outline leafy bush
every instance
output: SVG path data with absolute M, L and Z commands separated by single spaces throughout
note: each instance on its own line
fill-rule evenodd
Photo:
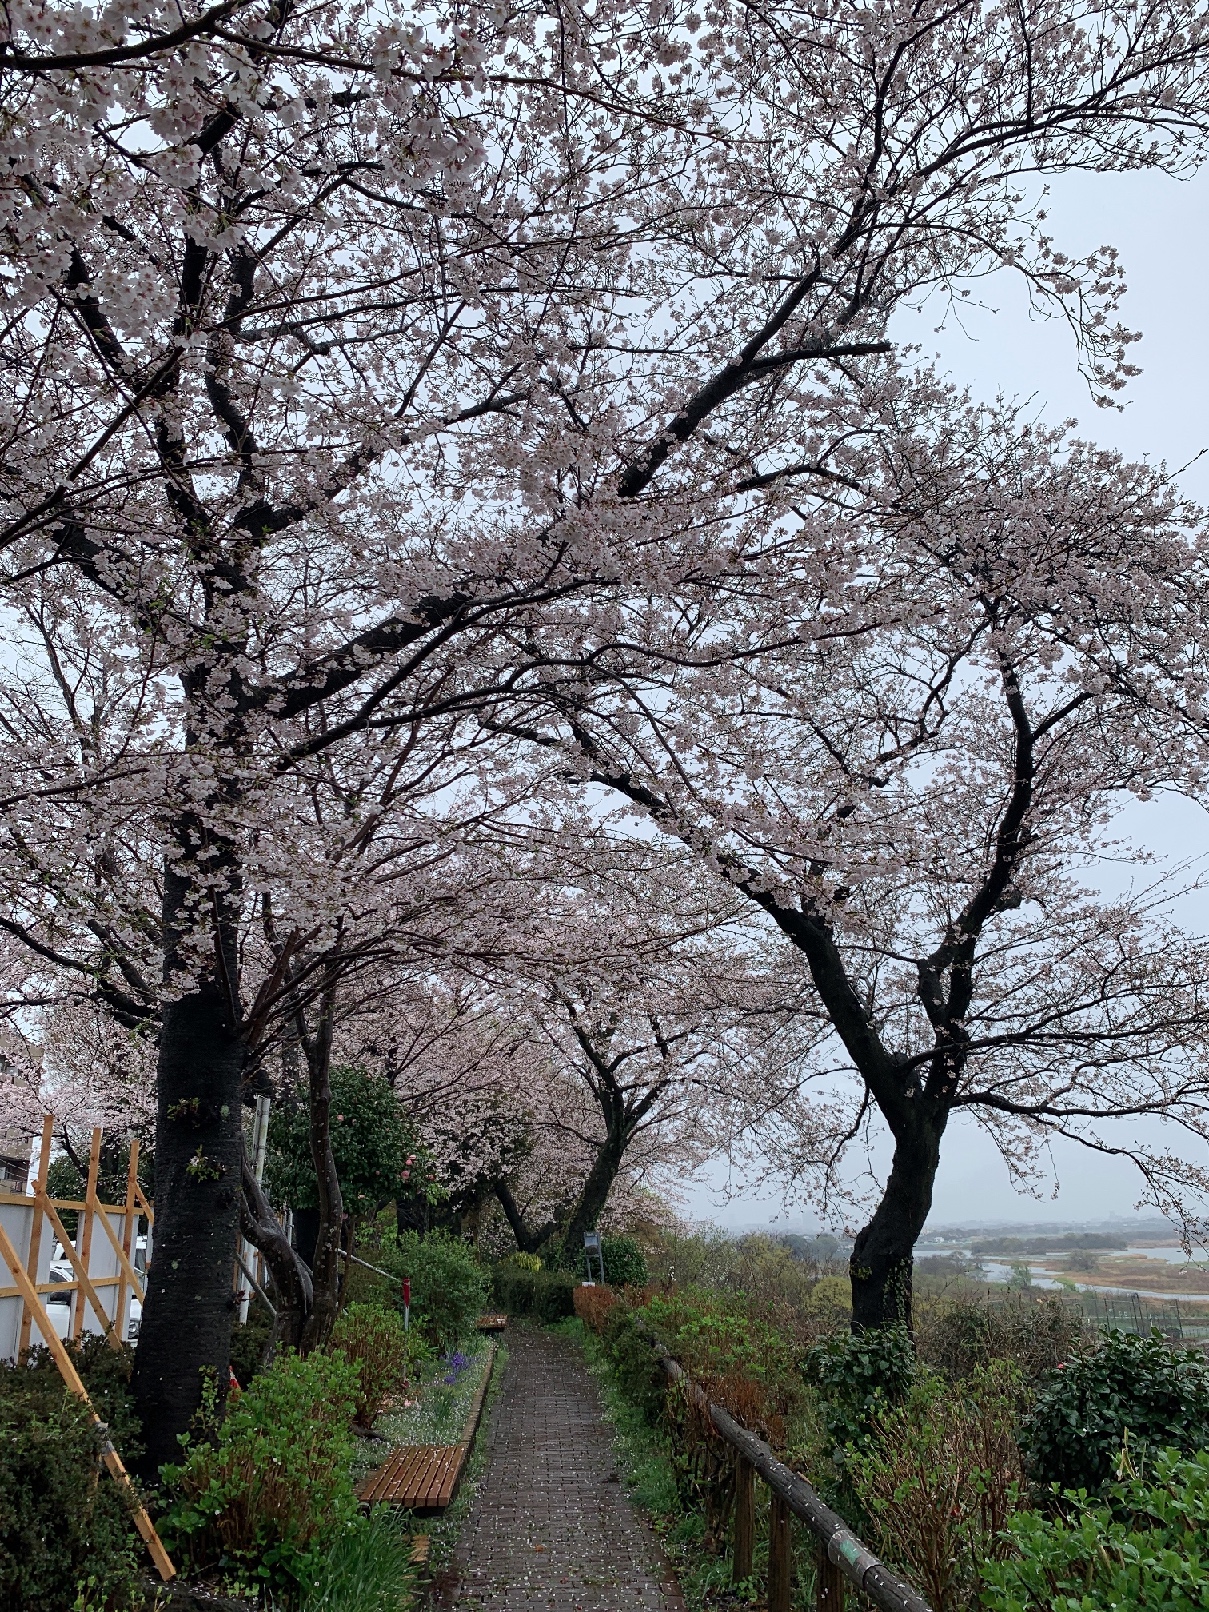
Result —
M 47 1350 L 30 1351 L 29 1364 L 0 1365 L 0 1612 L 65 1612 L 81 1592 L 115 1611 L 139 1604 L 138 1574 L 144 1550 L 134 1531 L 122 1494 L 106 1473 L 98 1474 L 99 1436 L 85 1408 L 67 1393 Z M 124 1378 L 130 1364 L 94 1337 L 72 1353 L 99 1412 L 110 1421 L 112 1435 L 129 1461 L 133 1456 L 132 1418 Z
M 1117 1608 L 1140 1612 L 1202 1612 L 1209 1603 L 1209 1562 L 1204 1551 L 1209 1528 L 1209 1451 L 1187 1459 L 1172 1449 L 1155 1455 L 1151 1475 L 1112 1485 L 1104 1505 L 1091 1505 L 1070 1495 L 1072 1510 L 1068 1516 L 1018 1512 L 1006 1528 L 1014 1555 L 983 1567 L 982 1605 L 990 1612 L 1036 1612 L 1052 1608 L 1065 1612 Z
M 304 1359 L 288 1354 L 278 1358 L 229 1409 L 213 1443 L 186 1444 L 183 1464 L 163 1469 L 163 1480 L 178 1492 L 160 1527 L 170 1550 L 177 1549 L 195 1568 L 221 1562 L 288 1593 L 316 1577 L 329 1539 L 357 1515 L 349 1469 L 355 1443 L 349 1426 L 358 1395 L 358 1368 L 340 1354 L 316 1354 Z
M 964 1378 L 995 1360 L 1011 1360 L 1020 1366 L 1026 1379 L 1033 1380 L 1052 1370 L 1079 1350 L 1086 1336 L 1082 1310 L 1060 1295 L 1018 1292 L 988 1301 L 945 1300 L 917 1305 L 916 1342 L 920 1358 L 956 1378 Z
M 604 1324 L 603 1343 L 618 1389 L 628 1401 L 639 1409 L 649 1423 L 655 1423 L 667 1397 L 668 1381 L 664 1370 L 656 1357 L 642 1307 L 627 1302 L 621 1297 L 611 1308 Z
M 574 1312 L 592 1332 L 601 1333 L 610 1312 L 617 1301 L 617 1296 L 608 1285 L 579 1285 L 573 1291 Z
M 400 1279 L 407 1277 L 411 1282 L 411 1324 L 439 1351 L 451 1350 L 468 1335 L 486 1306 L 490 1291 L 490 1279 L 470 1247 L 459 1238 L 435 1232 L 423 1236 L 415 1232 L 383 1235 L 378 1255 L 383 1265 Z
M 791 1367 L 792 1359 L 783 1339 L 767 1324 L 749 1317 L 733 1296 L 690 1287 L 650 1296 L 644 1310 L 647 1324 L 669 1352 L 700 1385 L 713 1393 L 725 1380 L 741 1376 L 763 1383 Z
M 1209 1446 L 1209 1363 L 1199 1356 L 1167 1346 L 1157 1331 L 1146 1338 L 1111 1330 L 1098 1349 L 1057 1368 L 1045 1382 L 1021 1432 L 1030 1477 L 1071 1490 L 1097 1490 L 1111 1479 L 1127 1433 L 1130 1449 L 1145 1456 L 1147 1450 L 1169 1447 L 1189 1453 Z
M 847 1453 L 846 1476 L 870 1528 L 870 1544 L 914 1581 L 936 1612 L 956 1612 L 972 1603 L 980 1564 L 1008 1551 L 1000 1535 L 1016 1506 L 1022 1481 L 1015 1432 L 1021 1387 L 1019 1369 L 1007 1362 L 976 1371 L 961 1392 L 934 1374 L 920 1374 L 902 1404 L 880 1415 L 863 1445 Z
M 410 1561 L 411 1534 L 392 1506 L 374 1506 L 366 1518 L 358 1518 L 342 1530 L 303 1597 L 301 1612 L 404 1612 L 411 1607 L 415 1573 Z
M 563 1271 L 533 1271 L 502 1265 L 495 1268 L 492 1280 L 493 1300 L 510 1315 L 527 1315 L 548 1324 L 570 1317 L 574 1312 L 574 1293 L 578 1284 L 574 1277 Z
M 821 1396 L 827 1434 L 837 1448 L 858 1444 L 872 1431 L 875 1421 L 903 1400 L 911 1387 L 914 1370 L 914 1352 L 910 1334 L 904 1327 L 889 1327 L 854 1333 L 837 1333 L 812 1347 L 805 1358 L 805 1377 Z
M 647 1262 L 642 1249 L 634 1238 L 622 1235 L 602 1237 L 602 1258 L 606 1280 L 611 1287 L 623 1287 L 629 1285 L 644 1286 L 648 1280 Z
M 404 1110 L 387 1081 L 359 1069 L 336 1065 L 331 1071 L 331 1144 L 346 1210 L 359 1218 L 373 1213 L 400 1192 L 415 1144 Z M 318 1208 L 317 1183 L 310 1148 L 308 1105 L 304 1103 L 293 1106 L 275 1103 L 269 1125 L 266 1184 L 274 1203 L 301 1209 Z
M 540 1271 L 543 1267 L 543 1262 L 539 1256 L 518 1250 L 508 1255 L 503 1262 L 517 1269 L 533 1272 Z
M 331 1335 L 330 1347 L 340 1351 L 359 1368 L 359 1379 L 355 1420 L 362 1427 L 370 1428 L 386 1400 L 405 1381 L 408 1361 L 407 1341 L 401 1319 L 394 1311 L 370 1304 L 352 1304 L 338 1317 Z

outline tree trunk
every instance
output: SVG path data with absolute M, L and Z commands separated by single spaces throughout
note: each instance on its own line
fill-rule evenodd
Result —
M 331 1096 L 330 1067 L 335 982 L 333 978 L 324 997 L 318 1034 L 306 1040 L 309 1087 L 310 1148 L 316 1174 L 319 1221 L 312 1263 L 313 1305 L 302 1333 L 300 1348 L 304 1354 L 325 1343 L 336 1318 L 339 1298 L 343 1209 L 342 1194 L 330 1141 Z
M 563 1233 L 559 1261 L 569 1269 L 582 1261 L 585 1233 L 595 1228 L 618 1173 L 629 1136 L 610 1134 L 600 1148 Z
M 945 1114 L 931 1119 L 921 1114 L 917 1122 L 897 1136 L 891 1171 L 883 1197 L 869 1223 L 858 1233 L 850 1260 L 853 1332 L 912 1323 L 912 1288 L 913 1250 L 930 1211 Z
M 241 1205 L 241 1224 L 244 1237 L 260 1251 L 269 1267 L 277 1304 L 277 1313 L 265 1355 L 265 1363 L 281 1348 L 298 1348 L 303 1327 L 311 1309 L 313 1289 L 309 1272 L 287 1240 L 285 1234 L 245 1156 L 242 1165 L 243 1198 Z
M 242 1141 L 240 1085 L 244 1059 L 233 992 L 237 966 L 233 927 L 223 926 L 216 944 L 217 959 L 214 971 L 164 1008 L 159 1045 L 155 1165 L 155 1239 L 132 1381 L 135 1408 L 142 1425 L 145 1452 L 139 1464 L 140 1476 L 155 1482 L 162 1464 L 180 1458 L 180 1440 L 199 1408 L 205 1374 L 214 1376 L 220 1404 L 226 1395 L 234 1307 L 233 1272 L 239 1231 Z M 188 891 L 186 879 L 169 867 L 165 873 L 165 933 L 180 936 Z M 172 948 L 165 948 L 170 966 L 178 961 Z

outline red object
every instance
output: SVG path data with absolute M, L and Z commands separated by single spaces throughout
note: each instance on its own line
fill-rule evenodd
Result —
M 409 1278 L 404 1278 L 402 1283 L 403 1293 L 403 1300 L 405 1307 L 410 1307 L 411 1283 Z

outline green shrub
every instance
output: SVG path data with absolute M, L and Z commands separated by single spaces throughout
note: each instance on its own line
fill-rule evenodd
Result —
M 1095 1491 L 1111 1479 L 1127 1434 L 1130 1449 L 1144 1456 L 1147 1450 L 1169 1447 L 1189 1453 L 1209 1446 L 1209 1363 L 1188 1351 L 1168 1348 L 1158 1331 L 1146 1338 L 1111 1330 L 1095 1352 L 1080 1356 L 1055 1370 L 1043 1385 L 1022 1430 L 1022 1446 L 1030 1476 L 1042 1483 L 1057 1483 L 1062 1489 Z
M 1097 1612 L 1101 1609 L 1128 1609 L 1132 1612 L 1202 1612 L 1209 1603 L 1209 1563 L 1204 1552 L 1209 1520 L 1209 1451 L 1187 1459 L 1170 1449 L 1155 1455 L 1150 1473 L 1112 1486 L 1103 1505 L 1089 1505 L 1084 1497 L 1072 1497 L 1069 1516 L 1019 1512 L 1008 1525 L 1007 1537 L 1015 1551 L 1008 1559 L 984 1564 L 981 1603 L 990 1612 Z
M 395 1197 L 414 1170 L 407 1162 L 416 1155 L 416 1145 L 406 1114 L 389 1084 L 382 1078 L 349 1066 L 333 1066 L 331 1073 L 331 1145 L 346 1210 L 356 1217 L 366 1217 Z M 275 1204 L 288 1204 L 295 1209 L 318 1208 L 316 1173 L 310 1150 L 309 1109 L 305 1102 L 296 1105 L 274 1104 L 270 1121 L 265 1184 Z
M 699 1288 L 683 1288 L 651 1296 L 643 1308 L 646 1323 L 668 1352 L 699 1384 L 714 1392 L 725 1380 L 743 1376 L 755 1382 L 768 1382 L 792 1367 L 792 1356 L 783 1339 L 766 1323 L 750 1318 L 742 1307 L 742 1295 L 722 1294 Z
M 425 1340 L 441 1351 L 451 1350 L 466 1337 L 489 1300 L 490 1279 L 472 1250 L 462 1239 L 436 1232 L 421 1236 L 418 1232 L 384 1233 L 376 1258 L 401 1281 L 405 1276 L 411 1280 L 411 1326 L 419 1329 Z M 402 1306 L 397 1288 L 393 1300 Z
M 371 1427 L 386 1400 L 405 1381 L 408 1359 L 407 1341 L 402 1321 L 396 1312 L 374 1304 L 352 1304 L 336 1319 L 329 1346 L 343 1353 L 360 1370 L 355 1419 L 362 1427 Z
M 66 1612 L 81 1594 L 116 1611 L 140 1604 L 139 1573 L 145 1551 L 133 1528 L 124 1499 L 107 1473 L 98 1471 L 98 1434 L 85 1408 L 67 1393 L 47 1351 L 32 1351 L 31 1365 L 0 1365 L 0 1612 Z M 78 1366 L 128 1461 L 133 1458 L 132 1421 L 122 1373 L 129 1366 L 95 1337 L 74 1354 Z
M 543 1267 L 543 1261 L 539 1256 L 519 1250 L 508 1255 L 503 1262 L 517 1269 L 533 1272 L 540 1271 Z
M 301 1612 L 404 1612 L 412 1606 L 415 1571 L 410 1562 L 411 1536 L 409 1528 L 392 1507 L 378 1505 L 364 1518 L 359 1517 L 341 1531 L 303 1597 Z
M 522 1270 L 506 1264 L 495 1268 L 492 1277 L 493 1300 L 509 1315 L 525 1315 L 546 1323 L 553 1323 L 574 1315 L 574 1292 L 577 1285 L 576 1278 L 562 1270 Z
M 213 1443 L 186 1444 L 183 1464 L 163 1469 L 163 1480 L 178 1492 L 160 1528 L 171 1551 L 175 1548 L 195 1568 L 220 1563 L 288 1595 L 314 1578 L 330 1540 L 356 1516 L 356 1502 L 349 1472 L 355 1442 L 349 1426 L 358 1395 L 358 1369 L 341 1354 L 316 1354 L 304 1359 L 288 1354 L 278 1358 L 229 1409 Z
M 641 1247 L 634 1238 L 622 1235 L 602 1237 L 602 1258 L 606 1282 L 613 1287 L 623 1287 L 628 1285 L 643 1286 L 649 1279 L 646 1257 Z
M 668 1386 L 666 1374 L 654 1351 L 643 1309 L 620 1300 L 611 1307 L 603 1326 L 602 1341 L 618 1389 L 643 1415 L 649 1423 L 654 1425 L 666 1401 Z
M 910 1388 L 914 1370 L 914 1350 L 909 1332 L 901 1326 L 836 1334 L 811 1347 L 805 1359 L 805 1377 L 821 1397 L 827 1434 L 837 1448 L 857 1444 L 871 1432 L 875 1421 L 903 1400 Z
M 1027 1380 L 1035 1380 L 1076 1354 L 1085 1339 L 1085 1323 L 1080 1308 L 1061 1295 L 1030 1292 L 1007 1293 L 992 1300 L 942 1300 L 917 1304 L 915 1322 L 916 1346 L 921 1359 L 956 1378 L 963 1378 L 996 1360 L 1011 1360 L 1020 1366 Z
M 1020 1369 L 1005 1361 L 974 1374 L 959 1390 L 934 1373 L 920 1373 L 900 1405 L 881 1414 L 861 1446 L 846 1451 L 845 1476 L 863 1514 L 868 1543 L 916 1585 L 935 1612 L 958 1612 L 972 1605 L 981 1562 L 1007 1553 L 1001 1534 L 1016 1506 L 1022 1482 L 1015 1432 L 1021 1388 Z

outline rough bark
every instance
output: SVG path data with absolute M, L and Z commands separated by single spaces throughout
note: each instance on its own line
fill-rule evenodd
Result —
M 162 1464 L 180 1458 L 179 1440 L 199 1408 L 206 1372 L 215 1376 L 220 1402 L 226 1391 L 234 1307 L 233 1258 L 239 1232 L 242 1141 L 240 1081 L 245 1060 L 233 987 L 237 966 L 233 925 L 222 925 L 216 938 L 214 971 L 164 1008 L 159 1045 L 155 1165 L 155 1240 L 132 1382 L 135 1408 L 142 1425 L 145 1452 L 139 1464 L 140 1475 L 154 1482 Z M 165 872 L 165 933 L 172 937 L 181 934 L 188 895 L 187 879 L 168 867 Z M 168 947 L 169 978 L 177 958 Z
M 896 1139 L 892 1166 L 883 1196 L 868 1224 L 858 1233 L 850 1260 L 853 1331 L 900 1325 L 912 1326 L 913 1249 L 930 1212 L 943 1128 L 943 1114 L 939 1123 L 923 1117 Z
M 596 1227 L 620 1168 L 629 1136 L 623 1131 L 619 1134 L 611 1133 L 601 1147 L 563 1231 L 560 1252 L 561 1263 L 569 1267 L 582 1259 L 584 1234 Z

